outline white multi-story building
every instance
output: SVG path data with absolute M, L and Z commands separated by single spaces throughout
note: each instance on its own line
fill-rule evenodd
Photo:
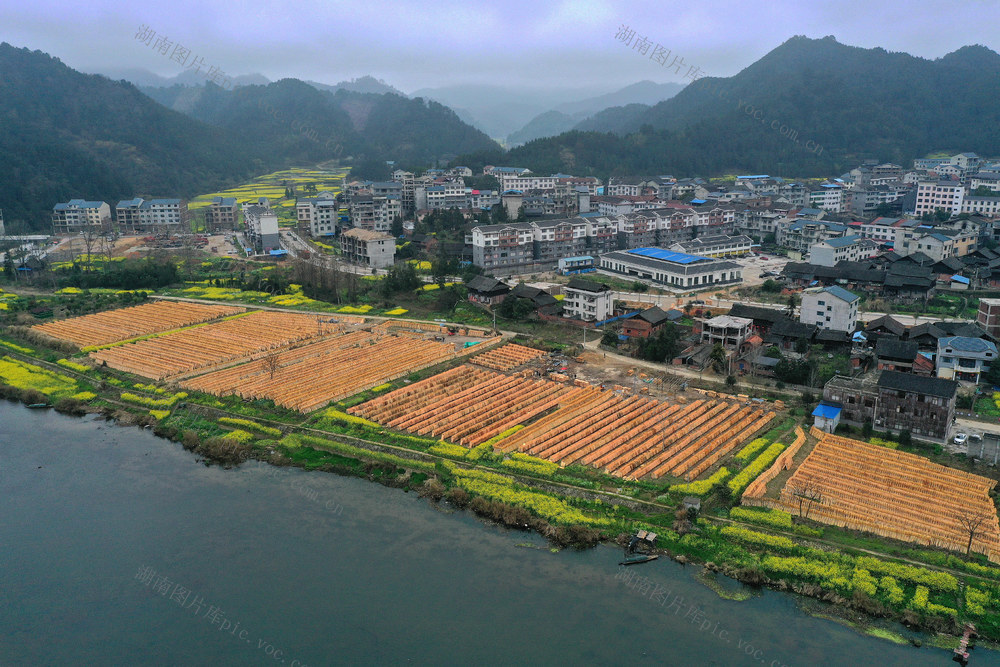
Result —
M 271 251 L 280 249 L 279 231 L 277 215 L 267 206 L 259 204 L 245 204 L 243 208 L 245 223 L 245 235 L 248 242 L 257 253 L 267 253 Z
M 975 192 L 978 188 L 983 187 L 994 192 L 1000 192 L 1000 174 L 989 172 L 983 172 L 970 177 L 968 182 L 969 192 Z
M 614 196 L 639 196 L 642 192 L 642 185 L 637 181 L 625 180 L 611 178 L 605 189 L 605 195 Z
M 68 202 L 56 204 L 53 208 L 53 213 L 52 217 L 54 234 L 69 233 L 76 232 L 88 227 L 102 229 L 110 226 L 111 220 L 110 206 L 104 201 L 88 201 L 80 199 L 73 199 Z
M 809 247 L 809 263 L 833 268 L 839 261 L 858 261 L 861 257 L 862 250 L 860 237 L 852 235 L 843 237 L 828 239 L 814 244 Z
M 183 230 L 188 231 L 188 210 L 186 205 L 181 199 L 157 199 L 145 200 L 140 197 L 132 200 L 121 201 L 116 205 L 115 218 L 119 230 L 135 232 L 142 231 L 172 231 Z
M 417 186 L 415 192 L 415 204 L 416 210 L 464 209 L 468 206 L 467 191 L 463 181 L 447 182 L 442 184 L 426 186 Z
M 856 329 L 857 313 L 860 297 L 838 286 L 828 287 L 805 289 L 802 294 L 800 308 L 800 322 L 807 324 L 814 324 L 818 327 L 837 331 L 852 332 Z
M 500 182 L 502 191 L 515 190 L 523 192 L 532 191 L 551 191 L 556 189 L 557 182 L 557 178 L 552 176 L 543 176 L 525 175 L 519 176 L 507 174 L 502 174 L 497 178 Z
M 979 338 L 957 336 L 938 338 L 936 361 L 937 377 L 951 380 L 973 382 L 978 383 L 982 374 L 988 372 L 991 365 L 996 362 L 998 352 L 995 343 Z
M 976 196 L 966 195 L 962 201 L 962 213 L 976 214 L 992 218 L 1000 217 L 1000 192 L 995 196 Z
M 331 192 L 321 192 L 314 198 L 298 199 L 296 205 L 298 223 L 309 226 L 309 232 L 312 237 L 326 237 L 333 236 L 337 233 L 339 222 L 339 214 L 340 206 Z
M 960 182 L 956 181 L 923 181 L 918 184 L 914 214 L 918 216 L 941 209 L 947 211 L 953 216 L 960 214 L 962 210 L 962 203 L 965 193 L 964 188 Z
M 563 312 L 565 316 L 593 322 L 602 322 L 610 318 L 613 313 L 614 294 L 610 287 L 604 284 L 579 278 L 572 278 L 569 283 L 564 289 Z
M 809 197 L 810 206 L 827 212 L 834 213 L 841 211 L 843 202 L 843 186 L 840 184 L 824 183 L 817 189 L 810 192 Z

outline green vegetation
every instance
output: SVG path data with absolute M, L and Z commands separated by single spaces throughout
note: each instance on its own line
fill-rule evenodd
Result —
M 716 484 L 720 484 L 730 476 L 730 472 L 726 467 L 722 467 L 711 476 L 703 480 L 686 483 L 671 485 L 668 490 L 672 493 L 703 496 L 712 491 Z
M 745 468 L 728 482 L 728 486 L 734 496 L 740 495 L 749 484 L 754 479 L 771 465 L 785 447 L 779 443 L 775 443 L 771 445 Z

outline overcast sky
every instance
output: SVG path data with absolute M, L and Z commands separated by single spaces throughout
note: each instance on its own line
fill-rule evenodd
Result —
M 997 0 L 927 1 L 883 1 L 803 2 L 799 0 L 771 0 L 767 2 L 606 2 L 602 0 L 473 2 L 468 0 L 408 0 L 386 4 L 355 0 L 343 2 L 304 0 L 286 5 L 260 0 L 186 0 L 127 4 L 117 0 L 57 3 L 50 0 L 4 2 L 0 10 L 0 40 L 48 52 L 76 69 L 90 72 L 142 68 L 167 77 L 180 73 L 183 67 L 134 38 L 143 25 L 230 75 L 260 73 L 273 80 L 291 76 L 328 83 L 370 74 L 408 93 L 420 88 L 465 83 L 483 83 L 584 88 L 607 80 L 622 86 L 641 80 L 685 82 L 682 77 L 636 54 L 614 38 L 623 24 L 713 76 L 730 76 L 750 64 L 795 34 L 818 38 L 831 34 L 847 45 L 884 48 L 933 59 L 967 44 L 981 44 L 1000 52 L 1000 4 Z

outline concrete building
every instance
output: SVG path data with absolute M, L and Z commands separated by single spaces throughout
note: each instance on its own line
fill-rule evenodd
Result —
M 997 196 L 974 196 L 968 195 L 963 198 L 961 209 L 962 213 L 976 214 L 991 218 L 996 218 L 1000 217 L 1000 191 Z
M 365 265 L 374 268 L 388 268 L 394 264 L 395 242 L 391 235 L 371 230 L 354 228 L 344 232 L 340 238 L 342 252 L 345 259 L 350 262 Z
M 822 329 L 830 329 L 835 331 L 854 332 L 857 322 L 857 313 L 860 297 L 838 286 L 811 288 L 803 291 L 801 300 L 799 321 L 805 324 L 813 324 Z
M 721 257 L 740 256 L 750 252 L 753 242 L 750 237 L 743 235 L 732 236 L 728 235 L 714 235 L 695 238 L 689 241 L 677 242 L 669 246 L 669 249 L 684 253 L 708 257 Z
M 823 393 L 823 403 L 841 407 L 840 420 L 849 425 L 861 428 L 868 421 L 876 429 L 897 433 L 906 429 L 916 438 L 944 442 L 948 437 L 954 416 L 958 383 L 951 380 L 918 376 L 911 373 L 886 370 L 856 378 L 837 376 L 826 383 Z
M 141 198 L 118 202 L 115 211 L 115 221 L 119 230 L 123 232 L 137 232 L 150 231 L 165 232 L 190 231 L 187 205 L 181 199 L 157 199 L 145 200 Z
M 268 206 L 259 204 L 244 205 L 243 212 L 245 220 L 245 237 L 256 253 L 268 253 L 272 250 L 280 249 L 279 231 L 277 215 Z
M 314 237 L 330 237 L 335 235 L 340 227 L 340 206 L 333 194 L 328 192 L 323 192 L 312 198 L 306 198 L 298 199 L 296 203 L 297 220 L 301 224 L 308 226 L 310 235 Z
M 205 210 L 205 222 L 207 231 L 212 232 L 218 230 L 235 230 L 238 226 L 240 219 L 240 212 L 235 198 L 218 196 L 213 198 L 212 202 Z
M 917 183 L 916 204 L 914 211 L 914 215 L 918 216 L 941 209 L 949 212 L 954 217 L 962 212 L 962 203 L 965 193 L 963 185 L 959 181 L 941 180 L 939 181 L 924 181 Z
M 862 256 L 862 246 L 860 237 L 852 235 L 843 237 L 828 239 L 812 245 L 809 249 L 809 259 L 811 264 L 832 267 L 840 261 L 858 261 Z
M 565 316 L 592 322 L 599 322 L 610 318 L 613 312 L 613 292 L 610 287 L 605 284 L 579 278 L 572 278 L 564 289 L 563 312 Z
M 701 342 L 707 342 L 712 344 L 719 343 L 730 349 L 738 349 L 747 339 L 751 335 L 753 320 L 747 318 L 735 317 L 728 315 L 721 315 L 702 322 Z
M 733 261 L 690 255 L 660 248 L 646 247 L 607 253 L 600 257 L 601 270 L 647 281 L 655 284 L 686 291 L 742 282 L 742 266 Z
M 984 298 L 980 298 L 979 303 L 977 317 L 977 322 L 982 329 L 991 337 L 996 340 L 1000 340 L 1000 299 Z
M 56 235 L 60 234 L 75 233 L 85 228 L 89 228 L 102 230 L 110 228 L 111 222 L 111 213 L 110 206 L 104 201 L 88 201 L 80 199 L 73 199 L 67 202 L 54 204 L 52 217 L 53 231 Z
M 997 357 L 997 348 L 995 344 L 981 338 L 957 336 L 939 338 L 936 359 L 936 367 L 937 377 L 945 379 L 978 383 L 981 375 L 989 370 L 990 365 L 995 362 Z

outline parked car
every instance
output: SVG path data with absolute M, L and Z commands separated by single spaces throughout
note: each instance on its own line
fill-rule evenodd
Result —
M 959 445 L 967 443 L 968 438 L 968 434 L 961 432 L 954 436 L 954 443 Z

